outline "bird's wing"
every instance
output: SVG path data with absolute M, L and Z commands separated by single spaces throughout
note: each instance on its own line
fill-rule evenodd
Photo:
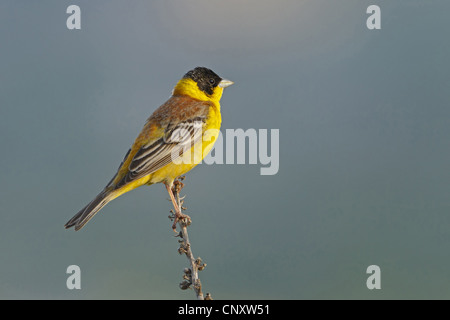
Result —
M 183 152 L 187 151 L 192 146 L 202 138 L 203 133 L 211 105 L 209 102 L 196 100 L 185 96 L 172 96 L 169 100 L 156 110 L 148 120 L 146 124 L 122 162 L 116 174 L 106 188 L 116 190 L 131 182 L 153 173 L 183 156 Z
M 197 117 L 195 118 L 180 122 L 175 125 L 169 125 L 165 131 L 165 135 L 156 140 L 143 145 L 134 155 L 128 166 L 128 170 L 122 178 L 114 187 L 115 190 L 131 182 L 157 171 L 170 163 L 176 161 L 182 157 L 184 152 L 190 150 L 196 143 L 202 139 L 203 129 L 205 125 L 206 117 Z

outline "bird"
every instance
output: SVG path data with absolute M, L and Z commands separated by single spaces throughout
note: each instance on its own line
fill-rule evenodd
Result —
M 107 204 L 121 195 L 141 186 L 163 183 L 174 206 L 175 220 L 171 228 L 175 231 L 177 221 L 187 217 L 181 211 L 175 200 L 172 188 L 175 180 L 195 167 L 211 150 L 218 136 L 222 120 L 220 101 L 224 89 L 235 82 L 220 77 L 210 69 L 203 67 L 196 67 L 185 74 L 176 84 L 169 99 L 153 112 L 144 125 L 141 131 L 126 154 L 113 177 L 100 193 L 65 224 L 66 229 L 74 227 L 75 231 L 80 230 Z

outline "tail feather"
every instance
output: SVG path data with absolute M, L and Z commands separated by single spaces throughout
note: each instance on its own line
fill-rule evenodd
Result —
M 109 202 L 113 199 L 111 193 L 103 191 L 93 200 L 81 210 L 64 225 L 66 229 L 74 227 L 76 231 L 80 230 L 89 220 Z

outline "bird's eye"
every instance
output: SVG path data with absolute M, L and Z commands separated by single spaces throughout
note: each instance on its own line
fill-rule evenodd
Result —
M 215 84 L 215 79 L 211 78 L 209 80 L 210 85 L 211 84 Z

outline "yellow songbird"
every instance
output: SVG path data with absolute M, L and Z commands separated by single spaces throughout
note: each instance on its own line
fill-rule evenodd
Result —
M 234 82 L 223 79 L 211 70 L 203 67 L 198 67 L 186 73 L 173 89 L 172 96 L 151 115 L 120 165 L 116 174 L 101 192 L 86 206 L 65 224 L 65 228 L 75 227 L 75 230 L 79 230 L 101 209 L 109 202 L 125 193 L 143 185 L 149 185 L 157 183 L 164 183 L 175 208 L 175 221 L 173 225 L 174 230 L 178 219 L 185 218 L 176 202 L 172 190 L 172 186 L 175 179 L 189 171 L 201 161 L 211 150 L 218 135 L 221 123 L 220 101 L 224 88 L 230 86 Z

